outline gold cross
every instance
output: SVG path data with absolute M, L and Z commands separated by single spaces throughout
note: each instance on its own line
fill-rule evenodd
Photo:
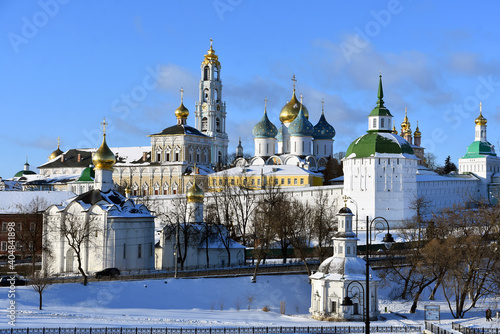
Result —
M 345 207 L 347 207 L 347 203 L 348 199 L 349 199 L 351 198 L 346 195 L 343 196 Z
M 210 40 L 210 48 L 212 48 L 213 39 L 211 37 Z
M 294 73 L 291 80 L 293 81 L 293 89 L 295 92 L 295 84 L 297 80 L 296 79 Z
M 324 101 L 323 97 L 321 101 L 322 107 L 322 112 L 324 112 Z
M 59 149 L 60 145 L 60 137 L 57 138 L 58 144 L 57 146 Z
M 480 115 L 482 112 L 482 102 L 480 102 L 479 106 L 480 110 Z
M 302 93 L 300 96 L 300 102 L 302 105 L 303 98 Z
M 182 87 L 181 87 L 180 91 L 181 95 L 181 102 L 183 102 L 183 95 L 184 91 Z
M 267 111 L 267 104 L 268 100 L 266 96 L 264 100 L 265 102 L 265 111 Z
M 104 134 L 106 134 L 106 127 L 108 124 L 106 121 L 105 116 L 103 119 L 103 122 L 101 122 L 103 133 Z

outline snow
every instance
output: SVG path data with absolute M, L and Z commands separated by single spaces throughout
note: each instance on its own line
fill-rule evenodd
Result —
M 156 327 L 161 326 L 178 327 L 295 326 L 363 326 L 361 322 L 331 323 L 314 320 L 309 316 L 308 309 L 310 305 L 310 286 L 306 275 L 284 275 L 282 276 L 258 276 L 257 283 L 252 284 L 249 277 L 150 280 L 98 282 L 92 282 L 86 287 L 78 283 L 55 284 L 49 287 L 44 294 L 44 306 L 42 311 L 38 311 L 38 294 L 27 287 L 16 287 L 16 294 L 15 298 L 17 309 L 16 327 L 137 327 Z M 481 303 L 477 308 L 467 313 L 467 319 L 453 320 L 443 297 L 438 296 L 438 300 L 430 301 L 423 298 L 415 314 L 408 314 L 411 302 L 393 301 L 389 297 L 393 287 L 383 287 L 380 292 L 380 311 L 385 320 L 372 322 L 372 326 L 381 325 L 397 326 L 406 325 L 416 325 L 424 327 L 424 305 L 440 305 L 442 326 L 450 328 L 452 321 L 467 325 L 498 328 L 500 323 L 497 319 L 489 323 L 484 320 L 484 312 L 487 307 L 495 312 L 499 306 L 499 300 L 492 300 Z M 0 317 L 7 320 L 8 287 L 0 287 Z M 280 301 L 285 301 L 286 315 L 280 315 Z M 11 328 L 6 321 L 0 324 L 0 328 Z M 261 310 L 265 306 L 270 306 L 271 312 L 265 312 Z M 248 297 L 254 298 L 248 311 Z

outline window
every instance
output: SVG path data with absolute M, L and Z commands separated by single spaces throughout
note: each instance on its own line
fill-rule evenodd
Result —
M 288 185 L 291 185 L 291 180 L 292 179 L 288 178 Z
M 170 161 L 170 152 L 167 152 L 165 155 L 165 161 L 168 161 L 166 162 Z
M 375 128 L 376 128 L 376 118 L 373 118 L 373 122 L 371 123 L 373 123 L 372 127 Z
M 251 183 L 252 186 L 255 185 L 255 179 L 253 179 L 252 178 Z
M 353 308 L 353 314 L 357 314 L 355 315 L 359 314 L 359 305 L 358 303 L 354 303 Z
M 202 120 L 201 127 L 201 131 L 204 132 L 208 131 L 208 122 L 207 117 L 203 117 Z
M 300 182 L 301 185 L 304 184 L 304 179 L 302 178 L 301 177 Z
M 336 301 L 332 301 L 331 304 L 331 313 L 336 313 L 337 308 L 336 303 Z
M 138 258 L 141 258 L 142 254 L 142 246 L 140 243 L 138 246 Z
M 210 67 L 206 66 L 204 68 L 203 80 L 209 80 L 209 68 Z
M 235 180 L 233 179 L 231 179 L 231 185 L 234 186 L 235 184 Z
M 123 247 L 123 258 L 126 259 L 126 245 L 124 242 Z
M 380 127 L 383 128 L 384 127 L 384 123 L 385 119 L 383 118 L 381 118 L 380 123 Z
M 8 224 L 7 222 L 3 222 L 2 225 L 2 231 L 5 232 L 8 230 Z
M 161 153 L 157 153 L 156 159 L 158 163 L 159 162 L 161 161 Z
M 179 161 L 179 152 L 175 152 L 175 160 L 173 161 Z
M 285 180 L 283 177 L 281 180 L 281 184 L 284 185 L 285 181 Z
M 351 254 L 349 245 L 346 249 L 346 254 Z
M 216 120 L 216 131 L 220 133 L 221 131 L 221 123 L 218 117 Z
M 30 231 L 35 231 L 36 229 L 36 224 L 32 222 L 30 224 Z
M 297 185 L 297 178 L 294 178 L 294 185 Z

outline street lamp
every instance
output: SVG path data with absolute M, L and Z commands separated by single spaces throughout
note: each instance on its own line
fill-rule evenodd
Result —
M 365 293 L 365 291 L 361 282 L 354 280 L 349 283 L 346 288 L 346 295 L 344 298 L 342 304 L 341 302 L 341 306 L 353 306 L 354 304 L 352 300 L 349 296 L 349 288 L 351 284 L 356 283 L 358 286 L 358 291 L 361 292 L 362 290 L 363 296 Z M 366 320 L 367 315 L 368 316 L 365 312 L 363 315 L 364 320 Z M 359 299 L 361 300 L 364 298 L 360 296 Z M 361 291 L 360 291 L 359 287 L 361 287 Z
M 389 223 L 385 218 L 381 217 L 375 217 L 370 221 L 368 215 L 366 218 L 366 264 L 365 283 L 366 287 L 365 302 L 365 315 L 366 313 L 365 322 L 365 333 L 370 334 L 370 318 L 369 314 L 370 310 L 370 290 L 369 285 L 370 279 L 369 270 L 370 266 L 369 262 L 370 258 L 371 234 L 371 230 L 373 226 L 373 223 L 381 223 L 385 223 L 387 226 L 387 232 L 383 239 L 383 242 L 388 250 L 394 242 L 394 238 L 392 236 L 389 231 Z
M 358 205 L 356 201 L 352 198 L 346 195 L 344 195 L 344 200 L 349 200 L 353 202 L 354 205 L 355 203 L 356 211 L 356 235 L 358 235 Z

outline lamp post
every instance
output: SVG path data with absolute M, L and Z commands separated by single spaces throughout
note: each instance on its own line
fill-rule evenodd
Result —
M 346 295 L 344 298 L 342 304 L 341 302 L 341 306 L 352 306 L 354 305 L 351 298 L 348 296 L 349 292 L 349 288 L 351 284 L 356 283 L 359 285 L 358 289 L 358 291 L 360 286 L 362 291 L 363 295 L 365 295 L 365 291 L 361 282 L 354 280 L 349 283 L 346 288 Z M 365 312 L 363 316 L 364 320 L 365 320 L 368 315 Z M 363 296 L 358 299 L 362 300 Z
M 349 200 L 355 204 L 356 210 L 356 235 L 358 235 L 358 205 L 356 201 L 352 198 L 346 195 L 344 195 L 344 200 Z
M 389 224 L 385 218 L 381 217 L 375 217 L 370 221 L 368 215 L 366 218 L 366 273 L 365 282 L 366 286 L 365 303 L 365 310 L 366 314 L 365 323 L 365 333 L 370 334 L 370 318 L 369 314 L 370 310 L 370 290 L 369 285 L 370 277 L 369 270 L 370 266 L 369 262 L 370 258 L 371 234 L 371 230 L 373 226 L 373 223 L 376 223 L 378 219 L 380 223 L 384 222 L 387 226 L 387 232 L 383 239 L 384 244 L 388 250 L 394 241 L 394 239 L 389 231 Z

